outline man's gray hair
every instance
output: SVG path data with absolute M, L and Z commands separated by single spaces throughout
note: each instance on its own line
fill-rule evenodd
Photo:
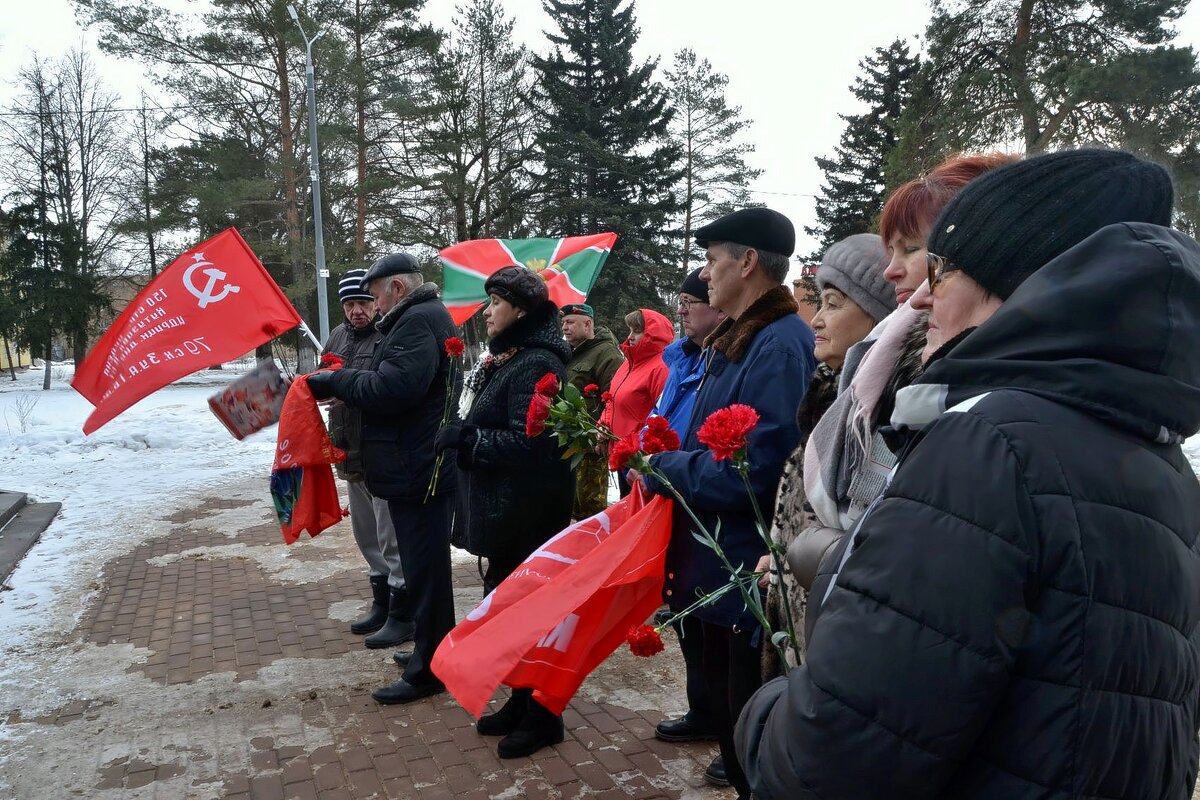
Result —
M 418 272 L 399 273 L 396 277 L 405 285 L 407 292 L 411 292 L 421 286 L 425 282 L 422 274 Z
M 730 242 L 722 242 L 721 244 L 732 258 L 739 259 L 750 249 L 754 249 L 758 256 L 759 265 L 763 271 L 773 282 L 783 284 L 789 271 L 790 261 L 788 256 L 759 249 L 748 246 Z

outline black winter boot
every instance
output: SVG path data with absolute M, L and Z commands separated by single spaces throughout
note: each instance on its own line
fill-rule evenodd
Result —
M 527 710 L 533 690 L 526 688 L 514 688 L 511 696 L 501 708 L 496 712 L 484 715 L 478 720 L 476 727 L 479 734 L 486 736 L 506 736 L 514 732 Z
M 563 741 L 565 735 L 562 717 L 552 713 L 530 696 L 527 710 L 514 731 L 502 739 L 498 745 L 498 754 L 501 759 L 526 757 L 543 748 Z
M 366 616 L 352 623 L 350 629 L 351 633 L 360 635 L 372 633 L 383 627 L 387 619 L 390 604 L 389 589 L 386 575 L 371 575 L 370 582 L 373 599 L 373 603 Z
M 365 646 L 370 649 L 377 649 L 397 646 L 414 638 L 415 628 L 406 589 L 391 588 L 389 611 L 387 620 L 383 627 L 376 633 L 366 638 L 364 642 Z

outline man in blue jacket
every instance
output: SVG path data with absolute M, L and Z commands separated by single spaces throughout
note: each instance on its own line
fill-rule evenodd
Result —
M 729 461 L 717 462 L 697 438 L 697 431 L 711 413 L 738 402 L 755 407 L 761 419 L 748 439 L 749 479 L 760 508 L 769 515 L 785 460 L 800 440 L 795 414 L 815 368 L 813 333 L 798 315 L 792 293 L 783 286 L 795 242 L 794 228 L 787 218 L 767 208 L 749 208 L 730 214 L 696 230 L 696 242 L 706 249 L 706 264 L 698 277 L 708 284 L 709 304 L 728 316 L 707 339 L 704 368 L 681 449 L 651 456 L 650 464 L 672 484 L 711 533 L 719 522 L 722 547 L 731 562 L 752 568 L 768 548 L 758 530 L 753 506 L 740 474 Z M 733 747 L 733 725 L 743 706 L 761 683 L 759 648 L 763 633 L 737 593 L 730 593 L 694 612 L 702 627 L 702 674 L 712 705 L 712 720 L 727 778 L 743 798 L 751 794 Z M 712 551 L 693 537 L 693 525 L 685 511 L 677 508 L 666 562 L 665 601 L 677 612 L 728 583 L 730 577 Z M 643 478 L 651 491 L 671 497 L 670 489 L 649 474 Z

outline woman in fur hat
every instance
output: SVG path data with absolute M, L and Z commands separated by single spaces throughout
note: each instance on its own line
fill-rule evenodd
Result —
M 538 381 L 549 372 L 564 384 L 570 349 L 559 332 L 559 315 L 543 280 L 528 268 L 513 266 L 496 271 L 484 285 L 490 301 L 483 313 L 489 338 L 488 350 L 466 378 L 459 410 L 461 426 L 448 426 L 438 440 L 438 449 L 456 448 L 460 499 L 455 521 L 455 542 L 489 562 L 483 577 L 485 593 L 493 590 L 541 544 L 570 524 L 575 479 L 548 430 L 533 438 L 526 435 L 525 418 Z M 484 715 L 476 725 L 481 734 L 503 736 L 497 748 L 501 758 L 523 757 L 564 739 L 562 719 L 534 701 L 531 689 L 514 687 L 512 696 L 497 713 Z

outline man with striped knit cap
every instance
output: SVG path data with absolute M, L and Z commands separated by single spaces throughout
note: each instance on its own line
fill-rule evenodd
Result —
M 347 482 L 351 525 L 355 540 L 369 567 L 372 603 L 367 615 L 351 624 L 351 633 L 372 634 L 364 640 L 367 648 L 382 648 L 396 646 L 413 638 L 414 627 L 394 529 L 386 500 L 374 497 L 366 485 L 362 454 L 362 432 L 361 411 L 334 398 L 329 408 L 329 425 L 332 442 L 347 453 L 345 461 L 336 465 L 338 476 Z M 346 271 L 339 281 L 338 290 L 346 321 L 331 333 L 323 352 L 341 357 L 346 368 L 361 369 L 370 367 L 375 347 L 382 337 L 375 324 L 379 318 L 374 299 L 361 285 L 366 269 L 353 269 Z

